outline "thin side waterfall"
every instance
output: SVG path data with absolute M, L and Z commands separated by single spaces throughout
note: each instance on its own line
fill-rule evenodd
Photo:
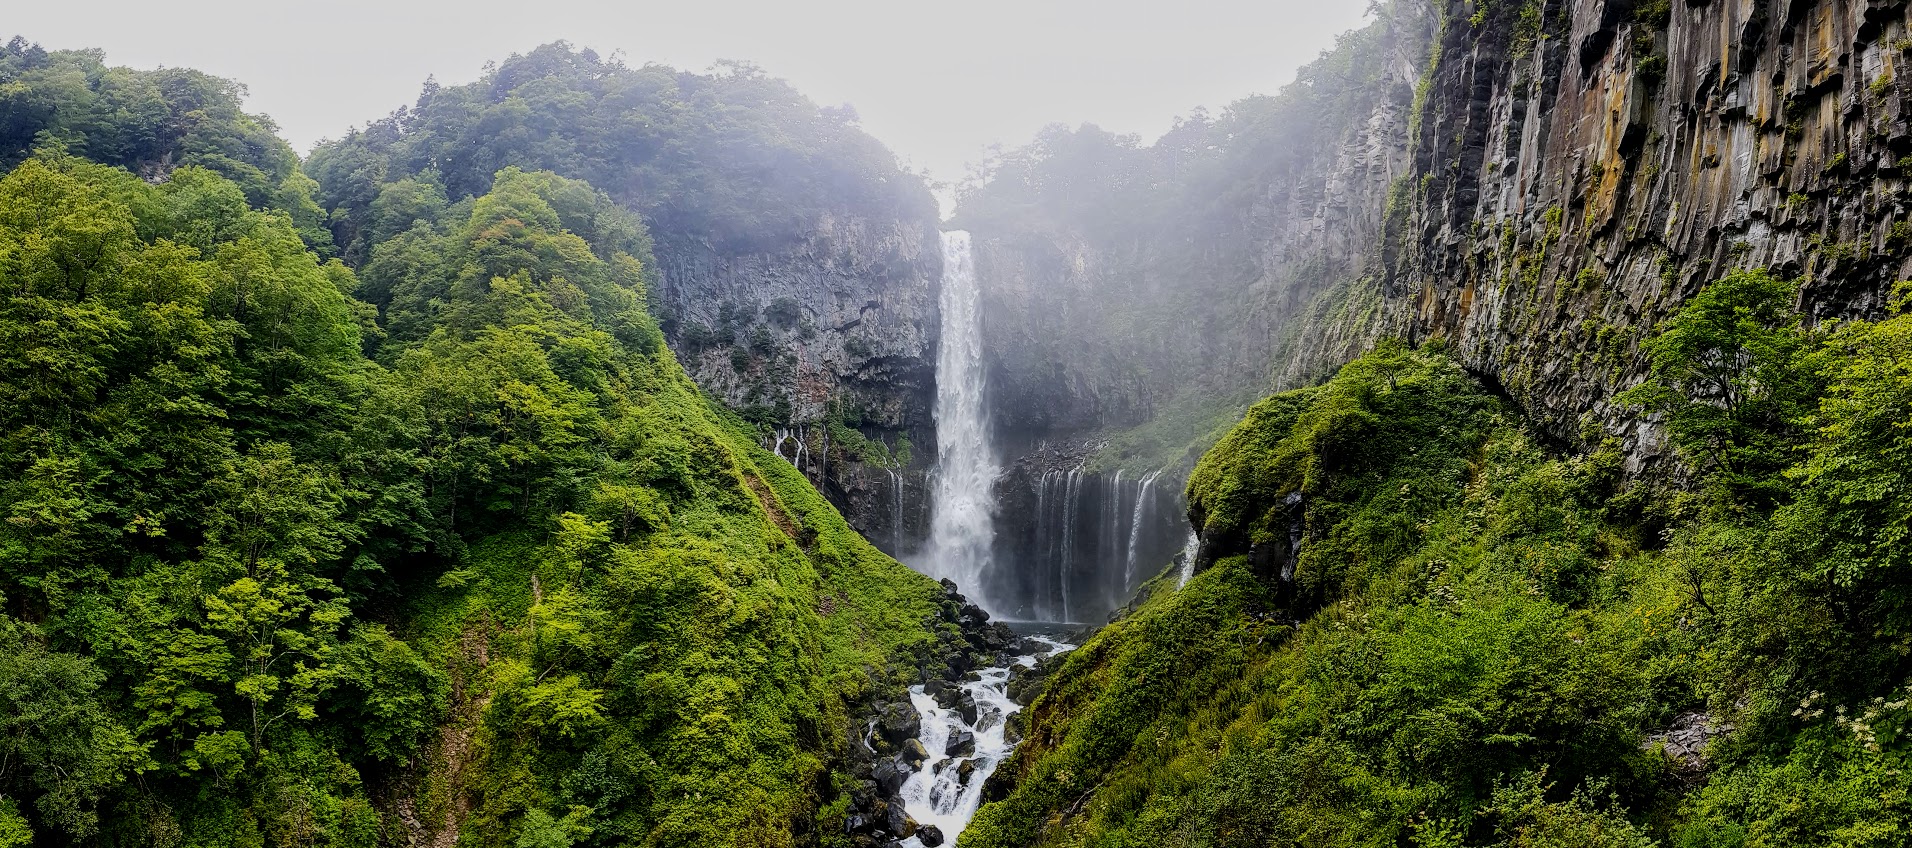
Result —
M 1185 586 L 1188 581 L 1193 575 L 1200 547 L 1200 538 L 1198 533 L 1191 531 L 1183 550 L 1183 560 L 1179 574 L 1178 589 Z
M 1075 552 L 1075 541 L 1080 490 L 1084 469 L 1080 467 L 1068 473 L 1065 493 L 1065 508 L 1062 533 L 1062 552 L 1057 564 L 1060 588 L 1061 616 L 1058 620 L 1066 623 L 1075 621 L 1071 617 L 1071 597 L 1072 569 Z
M 980 291 L 975 274 L 969 233 L 954 230 L 943 234 L 944 268 L 940 299 L 942 332 L 937 371 L 937 393 L 934 414 L 937 425 L 938 457 L 929 540 L 923 568 L 930 575 L 954 580 L 972 600 L 987 609 L 993 609 L 981 576 L 989 563 L 994 534 L 993 485 L 1000 471 L 990 440 L 984 405 L 985 382 L 980 314 Z
M 1164 472 L 1157 470 L 1143 476 L 1130 521 L 1130 531 L 1127 544 L 1124 583 L 1124 594 L 1133 592 L 1136 586 L 1136 573 L 1140 551 L 1140 538 L 1144 524 L 1150 516 L 1153 502 L 1151 496 L 1155 481 Z
M 904 528 L 903 520 L 904 486 L 904 476 L 896 469 L 888 469 L 892 493 L 891 525 L 895 555 L 900 557 L 903 552 Z
M 1101 556 L 1105 558 L 1119 558 L 1122 544 L 1128 535 L 1121 523 L 1128 513 L 1122 508 L 1124 498 L 1123 479 L 1124 471 L 1118 469 L 1107 485 L 1107 494 L 1104 499 L 1101 524 L 1103 532 Z M 1113 585 L 1113 581 L 1107 581 L 1104 587 L 1111 606 L 1119 605 L 1121 598 L 1126 593 L 1127 585 Z

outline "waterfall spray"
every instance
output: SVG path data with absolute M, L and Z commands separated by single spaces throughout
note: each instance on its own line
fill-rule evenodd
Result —
M 974 602 L 991 608 L 979 579 L 988 562 L 994 538 L 993 487 L 999 471 L 989 436 L 984 403 L 984 370 L 980 315 L 980 292 L 975 275 L 969 233 L 956 231 L 943 234 L 944 268 L 940 300 L 942 329 L 937 371 L 937 394 L 934 413 L 937 425 L 938 461 L 928 547 L 923 563 L 926 573 L 956 581 Z

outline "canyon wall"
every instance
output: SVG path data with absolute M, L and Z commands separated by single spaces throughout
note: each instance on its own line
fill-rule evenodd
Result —
M 1905 0 L 1722 0 L 1648 3 L 1622 0 L 1544 0 L 1490 7 L 1450 4 L 1413 150 L 1415 180 L 1398 260 L 1389 267 L 1388 331 L 1419 338 L 1445 337 L 1470 367 L 1496 380 L 1550 433 L 1563 440 L 1593 438 L 1596 426 L 1622 438 L 1636 464 L 1659 453 L 1653 434 L 1631 424 L 1610 398 L 1641 375 L 1639 345 L 1654 325 L 1711 280 L 1737 268 L 1765 268 L 1802 281 L 1800 309 L 1814 320 L 1878 315 L 1894 282 L 1905 277 L 1912 234 L 1906 197 L 1912 138 L 1902 66 L 1911 50 Z
M 1800 309 L 1815 320 L 1880 314 L 1912 251 L 1906 188 L 1912 171 L 1912 81 L 1900 77 L 1912 50 L 1904 0 L 1501 0 L 1491 3 L 1399 0 L 1311 67 L 1281 97 L 1243 100 L 1200 141 L 1214 153 L 1195 164 L 1174 133 L 1135 155 L 1149 161 L 1144 215 L 1116 221 L 1065 208 L 1052 198 L 1075 150 L 1056 144 L 1030 153 L 1047 177 L 1022 180 L 1014 206 L 982 192 L 972 204 L 981 274 L 995 304 L 990 323 L 1001 429 L 1024 446 L 1060 438 L 1090 440 L 1160 420 L 1178 406 L 1314 383 L 1381 336 L 1443 341 L 1471 369 L 1523 406 L 1545 434 L 1565 445 L 1619 437 L 1636 473 L 1665 455 L 1651 427 L 1614 407 L 1611 397 L 1641 377 L 1639 346 L 1655 325 L 1708 282 L 1738 268 L 1765 268 L 1802 281 Z M 1238 118 L 1272 99 L 1273 126 Z
M 775 432 L 766 445 L 793 462 L 830 497 L 857 530 L 893 556 L 915 550 L 927 532 L 926 470 L 935 463 L 934 406 L 941 256 L 935 217 L 874 214 L 845 209 L 832 211 L 803 233 L 754 245 L 717 244 L 693 234 L 660 232 L 656 247 L 661 285 L 655 294 L 670 343 L 693 378 L 714 396 Z

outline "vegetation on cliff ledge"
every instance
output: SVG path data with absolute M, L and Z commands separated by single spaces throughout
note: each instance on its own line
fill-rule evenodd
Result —
M 964 847 L 1033 845 L 1726 846 L 1901 846 L 1912 833 L 1908 674 L 1912 632 L 1904 572 L 1912 556 L 1904 518 L 1912 513 L 1912 314 L 1807 331 L 1790 312 L 1794 287 L 1761 273 L 1740 273 L 1712 285 L 1666 325 L 1652 346 L 1653 379 L 1621 399 L 1658 416 L 1700 486 L 1688 492 L 1622 487 L 1617 444 L 1569 457 L 1550 456 L 1507 410 L 1437 349 L 1383 345 L 1320 387 L 1268 398 L 1205 457 L 1190 483 L 1191 516 L 1203 526 L 1205 569 L 1178 592 L 1165 576 L 1142 606 L 1070 655 L 1029 712 L 1028 741 L 1010 765 L 1014 790 L 979 814 Z M 1285 559 L 1293 531 L 1300 556 Z

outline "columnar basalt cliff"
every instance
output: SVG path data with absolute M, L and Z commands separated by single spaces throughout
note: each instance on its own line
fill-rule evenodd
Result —
M 1620 436 L 1635 471 L 1665 453 L 1648 426 L 1630 423 L 1611 397 L 1640 379 L 1639 345 L 1650 329 L 1702 286 L 1736 268 L 1762 267 L 1805 280 L 1800 308 L 1815 319 L 1878 315 L 1894 282 L 1911 275 L 1912 223 L 1904 194 L 1912 173 L 1912 82 L 1900 78 L 1912 51 L 1905 1 L 1486 0 L 1471 3 L 1401 0 L 1321 60 L 1279 97 L 1244 100 L 1218 121 L 1189 121 L 1148 149 L 1123 140 L 1092 146 L 1094 130 L 1053 134 L 1011 162 L 965 206 L 993 307 L 989 324 L 1004 431 L 1026 439 L 1126 428 L 1194 402 L 1314 383 L 1382 336 L 1444 340 L 1469 367 L 1516 399 L 1552 437 L 1568 442 Z M 1128 199 L 1121 212 L 1065 206 L 1059 187 L 1100 161 L 1093 189 Z
M 1765 268 L 1803 280 L 1801 309 L 1816 319 L 1877 315 L 1893 283 L 1905 277 L 1912 236 L 1904 194 L 1912 164 L 1907 81 L 1898 78 L 1911 50 L 1905 2 L 1730 0 L 1694 3 L 1547 0 L 1487 7 L 1450 5 L 1414 150 L 1416 183 L 1393 277 L 1389 330 L 1417 337 L 1446 336 L 1469 366 L 1493 377 L 1540 422 L 1563 440 L 1583 435 L 1583 421 L 1624 428 L 1611 396 L 1640 378 L 1639 344 L 1653 325 L 1707 283 L 1736 268 Z M 1626 433 L 1635 460 L 1655 454 L 1653 439 Z

